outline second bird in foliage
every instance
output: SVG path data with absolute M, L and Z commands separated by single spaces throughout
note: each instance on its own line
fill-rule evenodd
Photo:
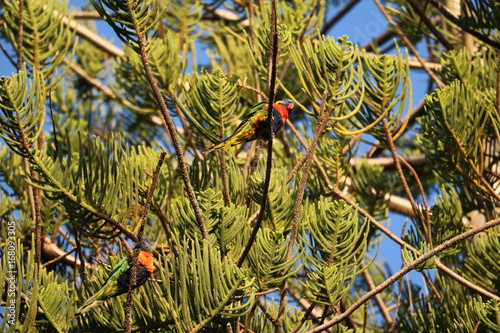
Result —
M 268 102 L 261 102 L 253 107 L 250 113 L 242 118 L 242 121 L 231 136 L 217 144 L 207 149 L 204 153 L 207 153 L 218 149 L 230 147 L 244 142 L 248 142 L 257 139 L 262 139 L 267 141 L 271 138 L 271 134 L 268 125 L 267 127 L 268 107 Z M 283 127 L 289 115 L 292 111 L 295 105 L 293 101 L 289 99 L 285 99 L 276 102 L 273 106 L 273 117 L 271 127 L 273 136 Z
M 99 305 L 108 299 L 128 292 L 131 275 L 132 255 L 124 257 L 114 268 L 101 289 L 84 303 L 75 313 L 75 315 L 70 321 L 77 316 L 87 312 L 91 309 Z M 150 251 L 149 241 L 145 236 L 139 246 L 141 250 L 138 257 L 138 264 L 136 267 L 136 280 L 132 287 L 134 289 L 144 284 L 150 276 L 153 270 L 153 255 Z

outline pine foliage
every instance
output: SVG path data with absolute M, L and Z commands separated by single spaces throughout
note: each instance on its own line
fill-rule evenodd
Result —
M 420 2 L 410 0 L 376 1 L 394 39 L 377 38 L 369 45 L 358 45 L 351 35 L 333 36 L 327 31 L 337 20 L 338 1 L 209 1 L 151 0 L 129 1 L 89 0 L 85 20 L 64 1 L 5 0 L 0 4 L 0 36 L 3 57 L 11 62 L 14 73 L 1 72 L 0 87 L 0 281 L 0 331 L 67 332 L 341 332 L 497 332 L 500 328 L 500 209 L 499 27 L 500 7 L 496 1 L 458 1 L 452 9 L 435 0 Z M 144 236 L 150 240 L 155 263 L 152 278 L 132 293 L 110 298 L 98 307 L 74 318 L 75 311 L 104 284 L 113 268 Z M 209 153 L 203 151 L 230 135 L 253 106 L 267 99 L 274 88 L 276 101 L 289 98 L 296 104 L 287 122 L 270 144 L 260 141 Z M 100 37 L 105 23 L 118 41 L 115 45 Z M 277 71 L 275 88 L 268 76 L 275 55 Z M 427 87 L 423 87 L 416 74 L 424 74 Z

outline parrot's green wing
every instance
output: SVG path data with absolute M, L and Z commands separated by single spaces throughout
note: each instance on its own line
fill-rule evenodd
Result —
M 253 129 L 254 125 L 261 121 L 266 119 L 268 114 L 267 109 L 263 109 L 263 106 L 267 106 L 267 102 L 263 102 L 258 104 L 252 109 L 250 113 L 241 118 L 241 121 L 237 128 L 234 130 L 233 135 L 237 133 L 244 127 L 250 124 Z
M 110 274 L 107 280 L 105 281 L 103 286 L 98 293 L 98 299 L 106 299 L 115 295 L 115 294 L 120 291 L 117 279 L 129 269 L 128 259 L 130 258 L 127 256 L 120 260 L 120 261 L 113 269 Z

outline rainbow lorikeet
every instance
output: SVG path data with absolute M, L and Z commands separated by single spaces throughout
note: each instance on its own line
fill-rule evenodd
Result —
M 108 299 L 128 292 L 130 282 L 132 262 L 132 255 L 123 258 L 113 269 L 101 289 L 86 301 L 75 313 L 74 318 L 77 316 L 87 312 L 93 308 L 98 306 L 106 300 Z M 136 268 L 136 280 L 134 285 L 132 285 L 132 290 L 144 284 L 150 276 L 153 271 L 153 255 L 150 251 L 149 241 L 145 236 L 139 246 L 141 250 L 138 256 L 138 262 Z
M 262 139 L 266 141 L 270 140 L 270 134 L 266 122 L 268 115 L 268 102 L 261 102 L 253 107 L 250 113 L 242 118 L 242 121 L 232 135 L 219 143 L 207 149 L 204 153 L 211 152 L 215 150 L 232 146 L 245 142 L 252 141 L 256 139 Z M 286 99 L 275 102 L 273 108 L 272 135 L 274 136 L 284 125 L 295 105 L 293 101 L 289 99 Z

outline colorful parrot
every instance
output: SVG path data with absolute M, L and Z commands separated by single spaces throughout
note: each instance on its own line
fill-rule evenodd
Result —
M 248 142 L 257 139 L 261 139 L 268 141 L 270 137 L 266 122 L 268 115 L 268 102 L 261 102 L 253 107 L 250 113 L 242 118 L 242 121 L 233 134 L 221 142 L 207 149 L 204 153 L 208 153 L 218 149 L 225 148 L 239 144 L 243 142 Z M 293 101 L 289 99 L 274 102 L 273 113 L 272 130 L 273 136 L 283 127 L 289 115 L 292 111 L 295 105 Z
M 79 315 L 87 312 L 93 308 L 98 306 L 106 300 L 108 299 L 128 292 L 130 281 L 131 273 L 132 255 L 125 257 L 114 267 L 109 276 L 100 290 L 86 301 L 75 313 L 74 317 L 70 321 Z M 153 256 L 150 250 L 149 240 L 145 237 L 144 237 L 140 245 L 141 252 L 140 250 L 138 257 L 138 263 L 136 267 L 136 283 L 131 287 L 134 289 L 144 284 L 150 276 L 153 270 Z

